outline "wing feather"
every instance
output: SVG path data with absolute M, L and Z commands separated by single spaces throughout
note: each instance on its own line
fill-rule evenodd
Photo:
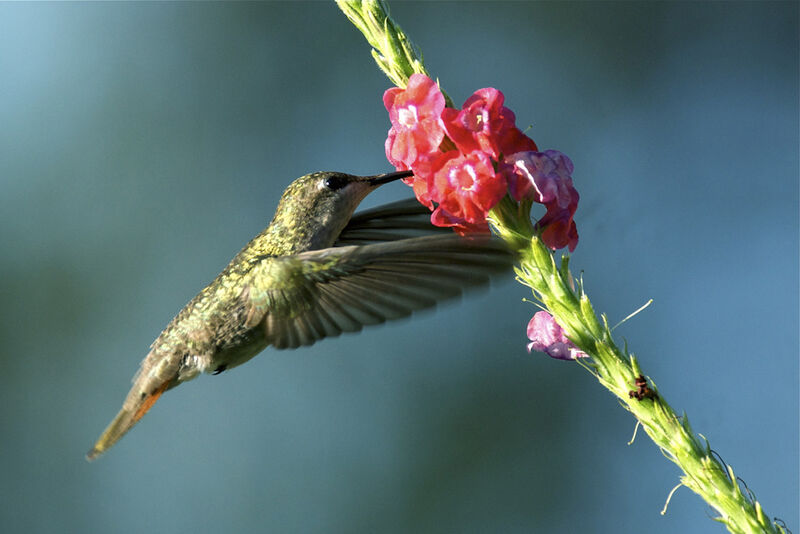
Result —
M 437 234 L 445 235 L 452 233 L 451 229 L 433 226 L 430 221 L 431 210 L 421 204 L 414 198 L 409 198 L 359 212 L 354 215 L 340 234 L 338 239 L 334 246 L 359 245 L 398 240 Z
M 310 345 L 322 338 L 339 336 L 342 332 L 357 332 L 365 326 L 406 317 L 418 310 L 434 307 L 439 301 L 459 296 L 465 288 L 487 283 L 491 275 L 508 269 L 514 258 L 501 241 L 490 237 L 464 238 L 449 234 L 385 241 L 361 246 L 351 245 L 306 252 L 290 257 L 267 257 L 255 260 L 248 275 L 249 281 L 240 298 L 250 325 L 263 329 L 269 343 L 279 349 Z

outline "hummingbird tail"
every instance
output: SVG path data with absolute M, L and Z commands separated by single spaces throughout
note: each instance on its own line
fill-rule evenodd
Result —
M 142 418 L 169 387 L 172 381 L 167 380 L 148 395 L 140 394 L 140 389 L 135 386 L 128 396 L 122 408 L 105 430 L 90 451 L 86 455 L 87 461 L 92 461 L 109 449 Z

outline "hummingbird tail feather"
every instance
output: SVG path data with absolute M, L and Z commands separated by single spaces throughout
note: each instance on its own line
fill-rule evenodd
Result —
M 144 397 L 136 398 L 131 402 L 133 396 L 138 394 L 139 388 L 134 387 L 122 408 L 100 437 L 86 456 L 87 460 L 91 461 L 95 459 L 111 447 L 141 419 L 150 409 L 164 392 L 169 388 L 171 381 L 167 380 L 150 394 Z

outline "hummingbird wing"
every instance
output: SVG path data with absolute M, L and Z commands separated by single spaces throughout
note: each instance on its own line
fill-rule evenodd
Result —
M 365 326 L 408 316 L 414 311 L 435 306 L 438 301 L 460 295 L 464 288 L 488 282 L 489 275 L 508 269 L 513 261 L 513 256 L 502 241 L 488 236 L 465 238 L 449 233 L 441 236 L 428 236 L 360 246 L 344 246 L 306 252 L 294 256 L 266 258 L 255 264 L 248 275 L 249 282 L 240 296 L 247 328 L 263 327 L 268 343 L 279 349 L 310 345 L 322 338 L 339 336 L 342 332 L 357 332 Z
M 409 198 L 359 212 L 352 217 L 340 234 L 334 246 L 359 245 L 378 242 L 391 241 L 434 234 L 452 234 L 452 229 L 433 226 L 430 221 L 431 211 L 414 198 Z

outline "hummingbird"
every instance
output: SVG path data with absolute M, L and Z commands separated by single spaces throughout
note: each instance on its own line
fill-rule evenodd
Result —
M 174 318 L 153 343 L 133 379 L 132 386 L 121 409 L 86 456 L 91 461 L 109 449 L 146 414 L 163 393 L 206 372 L 215 375 L 248 361 L 267 347 L 291 349 L 312 344 L 324 338 L 360 331 L 362 327 L 409 316 L 414 311 L 435 306 L 438 300 L 459 296 L 463 288 L 488 282 L 489 276 L 509 268 L 514 257 L 502 241 L 489 235 L 462 237 L 429 223 L 430 210 L 412 198 L 354 214 L 359 203 L 380 185 L 414 175 L 410 170 L 365 177 L 335 172 L 315 172 L 298 178 L 286 188 L 270 225 L 250 241 L 211 283 L 199 292 Z

